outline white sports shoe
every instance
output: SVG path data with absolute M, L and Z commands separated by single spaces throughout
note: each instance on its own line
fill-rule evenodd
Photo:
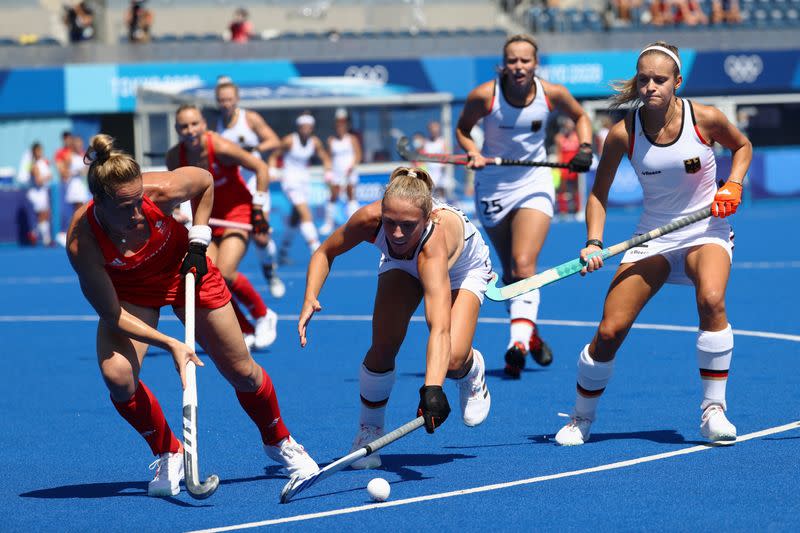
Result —
M 285 285 L 281 279 L 275 274 L 273 274 L 268 283 L 271 296 L 277 299 L 281 298 L 285 295 L 286 289 Z
M 150 470 L 156 469 L 155 476 L 148 486 L 148 495 L 152 497 L 165 497 L 178 495 L 180 491 L 180 482 L 184 476 L 183 451 L 175 453 L 168 452 L 162 454 L 149 466 Z
M 464 424 L 471 427 L 476 426 L 483 422 L 487 417 L 489 413 L 491 404 L 491 396 L 485 381 L 485 364 L 481 353 L 474 349 L 473 354 L 475 371 L 473 378 L 465 377 L 457 381 L 460 397 L 460 405 Z
M 269 458 L 278 463 L 284 467 L 289 477 L 297 476 L 302 478 L 307 477 L 319 470 L 318 465 L 305 450 L 303 446 L 298 443 L 290 436 L 273 446 L 268 445 L 264 445 L 264 449 Z
M 712 442 L 728 445 L 735 443 L 737 435 L 736 427 L 728 420 L 722 407 L 718 404 L 712 404 L 705 409 L 701 417 L 701 434 L 707 439 Z
M 361 425 L 351 448 L 351 452 L 356 450 L 384 435 L 384 428 L 370 425 Z M 374 453 L 355 462 L 351 466 L 352 469 L 378 469 L 382 464 L 380 454 Z
M 333 232 L 334 228 L 332 221 L 326 221 L 319 229 L 319 234 L 323 236 L 328 235 Z
M 278 316 L 272 309 L 268 309 L 266 315 L 256 320 L 255 325 L 255 332 L 254 347 L 257 349 L 262 349 L 271 345 L 275 340 L 277 336 L 277 326 Z
M 556 442 L 562 446 L 575 446 L 584 444 L 590 437 L 592 421 L 586 418 L 576 416 L 572 416 L 570 422 L 560 429 L 555 436 Z

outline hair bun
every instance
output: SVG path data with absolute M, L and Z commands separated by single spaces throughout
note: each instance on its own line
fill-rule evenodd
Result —
M 114 140 L 111 136 L 104 134 L 99 134 L 92 137 L 89 144 L 89 148 L 84 159 L 88 164 L 95 163 L 102 164 L 110 158 L 113 152 L 113 144 Z

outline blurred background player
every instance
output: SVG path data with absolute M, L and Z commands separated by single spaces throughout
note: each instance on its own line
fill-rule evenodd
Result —
M 268 168 L 263 161 L 214 132 L 208 131 L 205 120 L 197 107 L 193 105 L 183 105 L 176 110 L 175 125 L 180 141 L 167 152 L 166 165 L 171 170 L 188 165 L 200 167 L 210 171 L 214 177 L 215 199 L 211 217 L 237 223 L 252 223 L 252 237 L 265 246 L 269 229 L 264 212 L 269 207 Z M 238 271 L 238 266 L 246 251 L 251 232 L 240 229 L 218 227 L 213 229 L 213 237 L 208 253 L 217 265 L 235 298 L 248 309 L 256 325 L 250 323 L 236 304 L 233 305 L 248 346 L 263 349 L 273 343 L 276 337 L 277 314 L 267 307 L 261 297 L 244 274 Z M 239 171 L 241 165 L 257 174 L 258 191 L 255 195 L 251 194 Z
M 215 94 L 220 115 L 215 130 L 223 137 L 237 144 L 257 158 L 262 159 L 262 153 L 267 153 L 278 147 L 280 139 L 259 113 L 251 110 L 244 109 L 239 106 L 239 87 L 231 81 L 223 80 L 216 85 Z M 275 257 L 277 253 L 276 245 L 270 235 L 265 247 L 255 240 L 255 248 L 272 297 L 280 298 L 286 293 L 285 285 L 275 272 Z M 257 190 L 256 174 L 243 167 L 240 171 L 251 193 L 255 194 Z M 263 215 L 268 218 L 268 212 Z
M 68 234 L 68 257 L 79 278 L 82 293 L 98 313 L 97 352 L 101 373 L 117 411 L 146 441 L 157 458 L 155 478 L 148 485 L 148 495 L 163 497 L 177 495 L 183 475 L 182 444 L 171 431 L 155 395 L 138 379 L 149 344 L 169 351 L 184 385 L 185 364 L 190 360 L 203 367 L 193 347 L 157 331 L 161 306 L 171 305 L 176 315 L 184 321 L 184 275 L 189 272 L 196 273 L 196 337 L 226 380 L 233 386 L 241 406 L 259 429 L 266 454 L 292 474 L 308 475 L 318 470 L 316 463 L 291 436 L 282 419 L 276 393 L 269 375 L 252 359 L 244 343 L 231 304 L 231 296 L 220 273 L 206 253 L 212 237 L 208 223 L 214 200 L 214 181 L 208 171 L 188 166 L 169 172 L 141 172 L 139 165 L 128 155 L 113 148 L 113 140 L 108 135 L 92 137 L 89 185 L 93 198 L 74 215 Z M 194 225 L 188 230 L 171 216 L 173 209 L 186 200 L 192 200 Z
M 556 151 L 556 161 L 560 163 L 569 163 L 580 150 L 580 140 L 575 129 L 575 123 L 570 117 L 559 117 L 560 128 L 553 139 Z M 579 210 L 578 173 L 568 168 L 557 169 L 560 173 L 559 187 L 556 193 L 556 201 L 559 213 L 574 214 Z
M 359 377 L 361 402 L 360 427 L 352 448 L 358 448 L 383 435 L 386 406 L 395 380 L 395 359 L 404 339 L 411 316 L 423 300 L 430 333 L 427 344 L 425 382 L 420 391 L 419 413 L 425 416 L 426 429 L 431 433 L 448 418 L 450 407 L 441 386 L 446 376 L 454 379 L 458 385 L 462 418 L 466 425 L 475 426 L 483 422 L 489 414 L 491 399 L 485 380 L 485 365 L 482 355 L 472 344 L 480 308 L 491 272 L 489 250 L 475 226 L 457 209 L 432 198 L 433 182 L 422 168 L 397 167 L 392 174 L 382 200 L 376 201 L 359 210 L 313 254 L 308 269 L 305 299 L 298 324 L 301 346 L 306 346 L 306 329 L 314 313 L 322 310 L 318 297 L 335 258 L 363 242 L 371 242 L 382 252 L 373 315 L 372 344 L 364 358 Z M 353 464 L 353 468 L 378 468 L 381 464 L 380 455 L 373 454 Z
M 359 178 L 357 167 L 362 162 L 362 151 L 361 144 L 357 136 L 350 132 L 349 116 L 345 109 L 340 108 L 335 111 L 335 135 L 328 137 L 328 148 L 331 156 L 332 166 L 331 180 L 328 184 L 330 191 L 330 198 L 325 209 L 325 221 L 319 232 L 322 236 L 330 234 L 336 227 L 335 215 L 343 186 L 347 196 L 346 214 L 348 218 L 359 208 L 359 204 L 355 197 L 355 188 L 358 184 Z
M 296 118 L 296 132 L 283 137 L 279 146 L 270 156 L 270 168 L 276 168 L 278 156 L 283 159 L 282 189 L 292 205 L 292 209 L 279 252 L 279 264 L 288 262 L 289 253 L 295 233 L 298 228 L 312 254 L 320 246 L 319 237 L 308 203 L 311 185 L 311 178 L 309 168 L 312 157 L 316 156 L 322 162 L 325 174 L 325 181 L 331 181 L 331 160 L 320 139 L 314 134 L 315 120 L 311 114 L 303 113 Z
M 602 319 L 592 340 L 581 351 L 578 362 L 576 401 L 571 421 L 558 432 L 555 438 L 560 445 L 581 445 L 589 439 L 599 400 L 612 376 L 616 354 L 641 310 L 665 283 L 694 285 L 699 324 L 696 348 L 703 390 L 701 432 L 708 440 L 731 444 L 736 440 L 736 428 L 726 417 L 726 386 L 734 343 L 733 332 L 726 315 L 725 294 L 732 261 L 733 237 L 730 225 L 723 218 L 734 213 L 741 201 L 742 184 L 752 158 L 752 146 L 746 137 L 716 108 L 691 102 L 675 95 L 682 82 L 680 58 L 676 47 L 660 41 L 645 48 L 639 55 L 635 76 L 617 86 L 616 105 L 632 102 L 641 104 L 613 127 L 609 134 L 586 209 L 587 241 L 579 255 L 584 259 L 602 249 L 608 193 L 622 157 L 627 154 L 644 191 L 644 209 L 635 233 L 641 234 L 711 204 L 713 216 L 627 251 L 623 257 L 606 296 Z M 726 183 L 718 190 L 716 158 L 712 147 L 715 142 L 732 151 L 732 166 Z M 592 272 L 603 266 L 601 257 L 590 258 L 583 273 Z
M 51 203 L 50 196 L 52 177 L 52 169 L 50 163 L 44 156 L 43 146 L 38 142 L 31 145 L 29 158 L 23 158 L 21 173 L 27 172 L 29 187 L 26 195 L 31 204 L 36 217 L 36 227 L 34 239 L 49 247 L 52 243 L 51 224 Z
M 432 179 L 434 184 L 434 189 L 433 193 L 435 197 L 440 198 L 446 201 L 452 199 L 455 191 L 455 184 L 451 166 L 443 164 L 428 162 L 425 167 Z M 424 139 L 422 144 L 421 151 L 425 153 L 440 154 L 451 152 L 441 132 L 441 126 L 438 121 L 432 120 L 427 125 L 427 130 L 428 134 Z
M 470 92 L 457 125 L 456 136 L 461 146 L 470 156 L 470 167 L 480 170 L 475 177 L 475 202 L 478 215 L 501 261 L 504 283 L 508 284 L 535 274 L 538 257 L 548 232 L 554 210 L 554 187 L 550 168 L 486 166 L 487 159 L 483 156 L 546 162 L 545 129 L 550 114 L 555 109 L 574 120 L 581 148 L 569 164 L 572 171 L 584 172 L 590 169 L 592 132 L 591 123 L 581 106 L 564 86 L 547 82 L 535 76 L 538 45 L 531 36 L 515 35 L 508 39 L 503 48 L 503 67 L 498 79 L 484 83 Z M 552 351 L 541 338 L 536 327 L 540 297 L 538 290 L 511 299 L 507 303 L 510 320 L 510 338 L 505 357 L 505 372 L 512 377 L 520 377 L 528 350 L 538 364 L 545 366 L 552 362 Z M 484 141 L 483 149 L 479 150 L 471 136 L 472 127 L 483 119 Z
M 85 162 L 85 152 L 83 140 L 80 136 L 73 136 L 71 143 L 72 146 L 69 160 L 68 175 L 68 179 L 66 183 L 65 201 L 72 206 L 73 214 L 77 209 L 91 198 L 86 181 L 88 171 L 88 167 Z

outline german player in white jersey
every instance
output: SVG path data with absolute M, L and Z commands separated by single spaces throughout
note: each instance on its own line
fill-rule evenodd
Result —
M 239 87 L 231 81 L 224 80 L 216 85 L 215 94 L 220 116 L 217 121 L 216 130 L 221 136 L 237 144 L 261 160 L 263 153 L 267 153 L 278 147 L 280 139 L 259 113 L 239 107 Z M 274 241 L 270 238 L 265 247 L 258 241 L 253 241 L 272 297 L 281 298 L 285 293 L 285 285 L 275 272 L 274 260 L 277 252 Z M 252 194 L 257 193 L 256 173 L 242 167 L 241 174 Z
M 331 160 L 320 139 L 314 134 L 315 120 L 311 114 L 303 113 L 296 118 L 297 131 L 282 138 L 279 147 L 271 155 L 269 161 L 270 169 L 275 169 L 279 155 L 283 157 L 283 165 L 282 188 L 292 205 L 292 212 L 281 245 L 278 262 L 286 262 L 296 229 L 298 227 L 312 254 L 319 246 L 319 237 L 308 203 L 311 186 L 310 163 L 313 156 L 320 159 L 324 169 L 326 182 L 331 179 Z
M 546 238 L 554 211 L 554 190 L 551 169 L 542 167 L 518 167 L 486 166 L 488 158 L 499 158 L 546 162 L 545 131 L 550 112 L 557 110 L 574 120 L 581 145 L 578 153 L 569 163 L 570 170 L 583 173 L 590 168 L 592 132 L 591 122 L 579 104 L 564 86 L 547 82 L 536 77 L 538 44 L 531 36 L 515 35 L 507 40 L 503 49 L 503 65 L 498 79 L 484 83 L 470 92 L 457 125 L 456 134 L 459 143 L 470 157 L 469 167 L 480 170 L 475 177 L 475 198 L 477 213 L 501 261 L 503 282 L 507 284 L 535 275 L 538 256 Z M 519 377 L 529 351 L 537 363 L 545 367 L 552 362 L 552 351 L 542 340 L 536 327 L 540 298 L 538 290 L 510 299 L 507 304 L 510 320 L 510 336 L 505 357 L 505 372 L 513 377 Z M 485 140 L 481 151 L 471 136 L 472 129 L 482 118 Z
M 490 410 L 491 398 L 485 382 L 485 366 L 482 355 L 472 344 L 480 308 L 491 272 L 489 250 L 475 226 L 457 209 L 432 199 L 432 179 L 423 169 L 400 167 L 393 172 L 383 198 L 360 209 L 341 227 L 330 236 L 312 256 L 308 269 L 305 298 L 298 325 L 301 347 L 307 344 L 307 328 L 314 313 L 322 310 L 318 297 L 335 258 L 363 242 L 372 242 L 382 253 L 378 274 L 378 286 L 374 305 L 372 343 L 361 365 L 359 379 L 361 403 L 359 427 L 353 446 L 358 448 L 383 435 L 386 406 L 395 380 L 395 358 L 404 339 L 411 316 L 423 299 L 429 331 L 424 385 L 420 389 L 418 413 L 425 417 L 425 426 L 429 433 L 444 422 L 451 410 L 442 387 L 445 376 L 454 379 L 459 389 L 462 419 L 467 426 L 476 426 L 485 420 Z M 380 455 L 373 454 L 353 464 L 353 468 L 378 468 L 381 464 Z
M 455 187 L 455 182 L 452 173 L 452 166 L 436 163 L 428 163 L 424 166 L 431 176 L 434 183 L 434 196 L 443 199 L 448 199 L 452 197 Z M 437 121 L 433 120 L 428 123 L 427 128 L 428 134 L 425 138 L 421 148 L 423 152 L 435 154 L 440 153 L 448 153 L 451 151 L 447 145 L 441 131 L 441 124 Z
M 677 97 L 676 92 L 682 83 L 681 64 L 677 47 L 658 41 L 640 52 L 634 77 L 617 85 L 616 105 L 637 101 L 642 103 L 610 130 L 586 209 L 587 241 L 580 254 L 583 259 L 603 248 L 603 232 L 608 194 L 621 158 L 627 154 L 643 188 L 644 209 L 635 233 L 643 233 L 710 204 L 713 216 L 628 250 L 623 257 L 606 296 L 602 319 L 592 341 L 582 349 L 578 361 L 577 396 L 572 420 L 557 433 L 556 440 L 561 445 L 580 445 L 588 440 L 599 400 L 613 373 L 615 356 L 640 311 L 665 283 L 689 284 L 694 286 L 699 322 L 696 350 L 703 391 L 701 406 L 701 434 L 712 442 L 734 443 L 737 429 L 726 418 L 726 385 L 733 348 L 733 333 L 726 314 L 725 293 L 731 266 L 733 246 L 731 228 L 724 218 L 735 213 L 741 201 L 742 183 L 752 158 L 752 147 L 749 141 L 718 109 Z M 718 189 L 714 142 L 732 151 L 732 167 L 725 184 Z M 604 265 L 601 257 L 589 258 L 584 272 L 593 272 Z
M 335 228 L 335 212 L 343 187 L 346 193 L 348 200 L 346 208 L 348 219 L 359 208 L 359 204 L 355 197 L 355 188 L 359 181 L 358 166 L 362 160 L 362 150 L 360 140 L 350 130 L 349 116 L 346 109 L 340 108 L 335 111 L 335 134 L 328 138 L 328 148 L 331 156 L 332 164 L 331 179 L 328 183 L 330 191 L 330 199 L 326 206 L 325 221 L 320 230 L 320 235 L 329 235 Z

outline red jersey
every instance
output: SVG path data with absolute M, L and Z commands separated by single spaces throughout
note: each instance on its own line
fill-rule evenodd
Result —
M 558 142 L 560 154 L 559 158 L 561 163 L 568 163 L 572 158 L 576 156 L 580 149 L 580 140 L 576 132 L 574 131 L 567 135 L 561 135 Z M 577 173 L 573 172 L 565 168 L 561 170 L 562 179 L 571 180 L 577 179 Z
M 124 256 L 106 234 L 96 217 L 94 201 L 90 200 L 86 214 L 91 228 L 106 261 L 105 268 L 115 288 L 119 300 L 146 307 L 161 307 L 168 304 L 181 308 L 184 304 L 184 281 L 179 269 L 188 248 L 188 230 L 170 215 L 165 215 L 154 202 L 144 195 L 142 209 L 150 231 L 150 236 L 144 246 L 130 256 Z M 208 271 L 197 293 L 197 307 L 215 309 L 226 304 L 231 297 L 224 280 L 215 265 L 207 258 Z
M 216 160 L 211 133 L 207 132 L 206 137 L 208 168 L 214 179 L 214 203 L 210 217 L 231 221 L 249 224 L 251 222 L 252 196 L 240 173 L 238 165 L 226 166 Z M 181 166 L 189 166 L 184 145 L 179 144 L 179 161 Z M 225 228 L 213 228 L 213 236 L 218 237 L 224 233 Z

